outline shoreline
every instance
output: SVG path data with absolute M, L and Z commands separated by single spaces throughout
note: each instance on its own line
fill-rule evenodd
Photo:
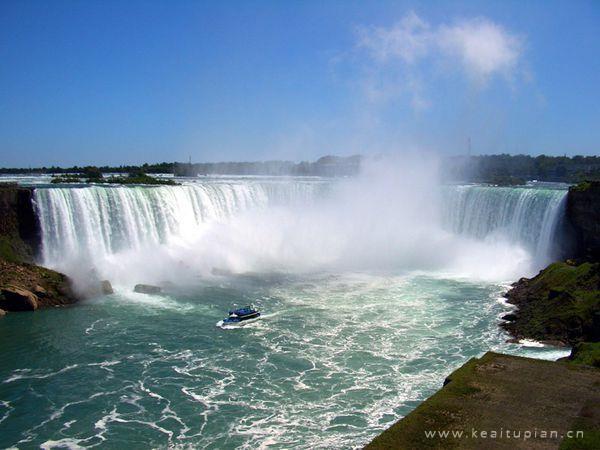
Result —
M 551 313 L 548 320 L 539 320 L 540 315 L 553 311 L 548 302 L 556 301 L 555 308 L 561 307 L 577 293 L 591 289 L 590 285 L 600 279 L 600 264 L 592 261 L 597 253 L 594 236 L 595 222 L 582 213 L 582 208 L 569 200 L 570 204 L 568 211 L 579 210 L 573 223 L 576 245 L 573 251 L 574 259 L 552 264 L 530 279 L 522 278 L 507 289 L 497 301 L 511 307 L 499 318 L 503 322 L 497 325 L 509 332 L 520 345 L 528 341 L 554 346 L 558 344 L 571 346 L 573 350 L 567 361 L 547 363 L 561 365 L 585 361 L 595 365 L 595 347 L 577 346 L 582 341 L 596 342 L 598 337 L 594 333 L 597 326 L 593 314 L 591 325 L 576 315 L 582 326 L 578 328 L 573 326 L 573 322 L 568 316 L 558 327 Z M 27 262 L 32 260 L 40 245 L 39 227 L 32 203 L 32 193 L 35 187 L 23 188 L 17 185 L 1 186 L 5 221 L 0 236 L 9 241 L 9 252 L 0 256 L 7 256 L 14 261 L 0 261 L 5 276 L 0 279 L 0 308 L 15 311 L 34 311 L 39 307 L 68 305 L 77 301 L 71 290 L 69 278 L 64 275 Z M 513 358 L 521 358 L 516 364 L 522 373 L 516 384 L 534 386 L 539 376 L 536 360 L 488 352 L 482 358 L 470 360 L 450 375 L 443 388 L 374 440 L 371 445 L 387 441 L 390 433 L 415 421 L 422 406 L 427 409 L 436 404 L 438 393 L 443 399 L 450 391 L 457 395 L 461 402 L 471 402 L 472 387 L 488 381 L 486 370 L 472 372 L 465 392 L 460 383 L 452 385 L 458 374 L 489 363 L 494 367 L 498 359 L 512 364 Z M 592 183 L 582 189 L 576 186 L 569 190 L 588 208 L 595 208 L 595 203 L 590 203 L 590 192 L 594 201 L 599 201 L 600 184 Z M 570 382 L 569 372 L 547 365 L 546 369 L 560 373 L 564 383 Z M 524 407 L 517 396 L 509 399 L 517 410 Z M 486 408 L 490 405 L 479 399 L 473 407 Z M 510 397 L 512 390 L 503 385 L 495 384 Z M 464 412 L 465 417 L 481 413 L 474 410 Z M 29 208 L 23 208 L 22 198 L 28 199 Z M 530 379 L 526 377 L 527 370 L 537 374 Z M 545 392 L 542 385 L 536 395 L 541 395 Z M 580 402 L 581 396 L 574 395 L 572 400 Z M 575 420 L 578 416 L 570 415 L 569 420 Z
M 571 250 L 572 259 L 554 262 L 531 278 L 521 278 L 503 295 L 507 303 L 513 306 L 510 313 L 503 316 L 499 326 L 513 336 L 508 342 L 534 341 L 544 345 L 572 346 L 571 355 L 553 362 L 489 352 L 469 361 L 449 375 L 442 388 L 366 445 L 365 449 L 420 448 L 508 448 L 526 449 L 533 448 L 590 449 L 600 448 L 600 188 L 600 182 L 587 182 L 570 188 L 567 200 L 567 219 L 574 235 L 575 245 Z M 490 432 L 499 428 L 519 430 L 519 440 Z M 556 436 L 542 436 L 532 432 L 539 429 L 556 430 Z M 574 438 L 569 434 L 574 431 L 582 433 Z M 466 431 L 465 436 L 453 434 Z

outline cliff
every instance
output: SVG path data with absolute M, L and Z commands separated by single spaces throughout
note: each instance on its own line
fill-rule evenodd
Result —
M 33 207 L 33 189 L 20 187 L 15 184 L 0 184 L 0 316 L 4 315 L 5 311 L 32 311 L 42 307 L 66 305 L 77 301 L 72 292 L 70 280 L 63 274 L 29 263 L 34 260 L 40 245 L 39 223 Z
M 15 184 L 0 184 L 0 258 L 13 262 L 24 261 L 32 261 L 40 245 L 39 223 L 33 207 L 33 189 L 20 187 Z
M 567 197 L 566 221 L 574 236 L 575 244 L 567 255 L 571 258 L 565 262 L 555 262 L 544 269 L 531 279 L 523 278 L 514 284 L 511 290 L 505 295 L 509 302 L 517 306 L 519 310 L 504 317 L 506 321 L 501 326 L 517 338 L 526 338 L 568 345 L 574 345 L 582 341 L 596 342 L 600 341 L 600 182 L 590 180 L 571 187 Z
M 509 303 L 517 305 L 519 310 L 506 316 L 507 321 L 501 326 L 516 337 L 573 345 L 582 341 L 596 342 L 600 340 L 600 263 L 592 263 L 588 262 L 577 265 L 560 262 L 549 265 L 532 279 L 523 278 L 513 285 L 512 289 L 505 295 Z
M 509 302 L 517 306 L 518 310 L 505 316 L 504 328 L 515 337 L 574 346 L 571 355 L 559 362 L 543 361 L 488 352 L 481 359 L 473 359 L 447 377 L 443 388 L 367 445 L 366 449 L 451 448 L 600 449 L 600 182 L 587 182 L 570 188 L 567 200 L 567 222 L 575 237 L 575 243 L 569 255 L 572 259 L 565 262 L 554 262 L 531 279 L 521 278 L 506 295 Z
M 368 444 L 365 449 L 415 449 L 420 448 L 443 449 L 451 448 L 522 449 L 595 449 L 600 447 L 600 370 L 587 366 L 563 362 L 553 362 L 499 354 L 489 352 L 479 359 L 472 359 L 448 377 L 443 388 Z
M 600 181 L 587 181 L 571 187 L 568 194 L 567 201 L 567 218 L 574 231 L 576 242 L 576 247 L 574 257 L 595 261 L 600 261 Z
M 72 291 L 70 280 L 63 274 L 33 264 L 8 262 L 0 259 L 0 310 L 9 311 L 33 311 L 39 308 L 54 306 L 63 306 L 73 303 L 77 300 Z

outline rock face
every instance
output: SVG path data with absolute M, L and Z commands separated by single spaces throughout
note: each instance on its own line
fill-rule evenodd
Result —
M 575 266 L 567 263 L 557 262 L 549 266 L 532 279 L 523 278 L 513 285 L 512 289 L 505 295 L 509 303 L 518 306 L 519 310 L 507 318 L 508 322 L 503 323 L 502 327 L 518 338 L 527 338 L 542 341 L 572 345 L 584 341 L 596 342 L 600 340 L 600 263 L 585 263 Z
M 489 352 L 478 359 L 472 359 L 450 375 L 443 388 L 364 447 L 369 450 L 390 449 L 514 449 L 599 449 L 598 425 L 600 417 L 600 370 L 584 366 L 505 355 Z M 584 439 L 567 434 L 571 430 L 584 430 Z M 541 422 L 546 431 L 540 432 Z
M 39 248 L 40 243 L 39 222 L 35 213 L 32 200 L 33 194 L 33 189 L 19 187 L 15 184 L 0 183 L 0 258 L 13 262 L 24 261 L 31 261 Z
M 38 299 L 36 295 L 29 291 L 18 287 L 6 287 L 1 289 L 0 290 L 0 307 L 6 310 L 13 311 L 35 311 L 38 307 Z
M 70 280 L 64 275 L 46 268 L 24 263 L 13 263 L 0 259 L 0 309 L 7 311 L 33 311 L 41 307 L 62 306 L 73 303 L 77 300 L 72 292 Z
M 567 200 L 567 217 L 575 233 L 576 243 L 576 257 L 594 261 L 600 261 L 600 181 L 592 181 L 590 182 L 584 182 L 570 188 Z
M 37 253 L 41 241 L 39 224 L 33 203 L 33 189 L 20 187 L 15 184 L 0 183 L 0 309 L 4 311 L 33 311 L 41 307 L 66 305 L 77 301 L 72 291 L 69 279 L 64 275 L 54 271 L 28 263 L 32 261 Z
M 593 367 L 600 368 L 600 342 L 591 343 L 589 342 L 583 342 L 574 346 L 571 353 L 568 358 L 562 360 L 564 360 L 571 363 L 592 366 Z
M 134 292 L 148 294 L 157 294 L 161 293 L 161 288 L 158 286 L 149 285 L 143 284 L 137 284 L 134 288 Z
M 113 287 L 112 286 L 109 280 L 104 280 L 102 281 L 101 282 L 101 290 L 104 295 L 110 295 L 114 293 Z

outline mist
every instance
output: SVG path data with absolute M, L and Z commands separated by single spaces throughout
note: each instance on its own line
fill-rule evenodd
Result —
M 345 272 L 349 271 L 403 273 L 421 272 L 428 275 L 479 280 L 506 281 L 535 271 L 541 264 L 533 253 L 500 229 L 483 237 L 472 237 L 454 232 L 447 226 L 447 200 L 443 193 L 448 188 L 439 182 L 439 159 L 433 154 L 411 153 L 401 157 L 391 156 L 366 159 L 358 177 L 299 183 L 292 178 L 264 181 L 236 181 L 239 185 L 218 184 L 218 190 L 206 192 L 191 202 L 190 195 L 199 189 L 195 186 L 148 188 L 91 188 L 62 190 L 60 200 L 44 206 L 49 200 L 41 196 L 42 217 L 56 225 L 56 236 L 45 240 L 43 262 L 70 275 L 82 290 L 91 282 L 108 278 L 115 286 L 130 290 L 137 283 L 163 284 L 167 283 L 188 284 L 215 277 L 214 273 L 288 273 Z M 328 188 L 320 192 L 314 187 L 320 184 Z M 123 234 L 120 246 L 116 244 L 118 233 Z M 97 190 L 91 198 L 89 189 Z M 276 196 L 274 189 L 282 190 Z

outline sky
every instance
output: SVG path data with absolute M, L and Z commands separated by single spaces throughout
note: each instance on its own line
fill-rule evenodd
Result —
M 451 155 L 466 154 L 470 137 L 472 154 L 516 153 L 562 155 L 600 155 L 600 1 L 591 1 L 309 1 L 67 1 L 0 1 L 0 167 L 139 164 L 143 162 L 196 161 L 313 160 L 325 154 L 432 152 Z

